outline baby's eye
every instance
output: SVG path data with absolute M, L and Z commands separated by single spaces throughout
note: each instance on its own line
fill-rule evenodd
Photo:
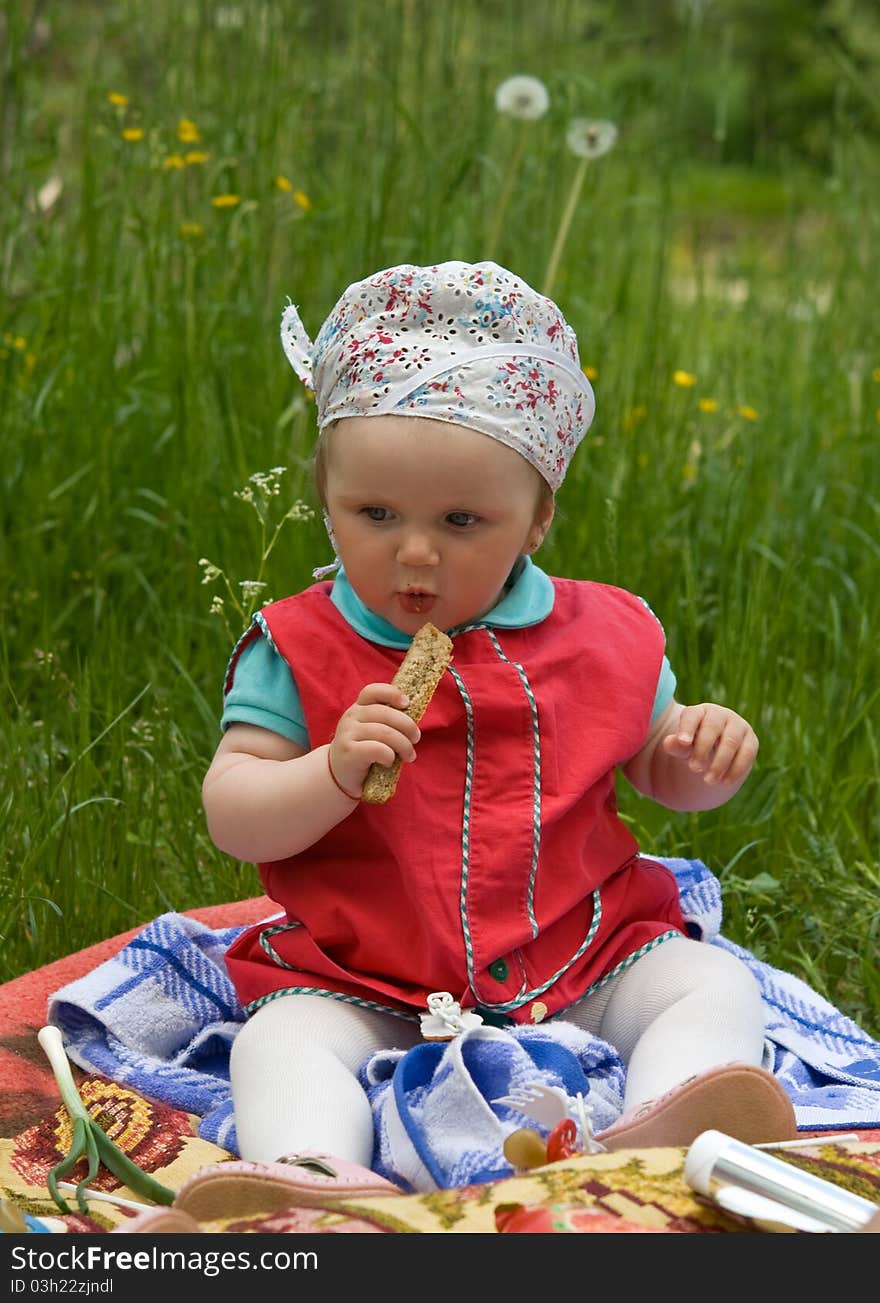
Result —
M 390 512 L 386 508 L 375 506 L 366 506 L 359 509 L 359 514 L 376 523 L 381 523 L 390 518 Z
M 447 521 L 456 528 L 466 528 L 474 526 L 478 522 L 479 517 L 472 513 L 464 512 L 451 512 L 446 517 Z

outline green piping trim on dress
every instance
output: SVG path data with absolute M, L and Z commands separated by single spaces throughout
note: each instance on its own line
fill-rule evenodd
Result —
M 559 1017 L 567 1010 L 573 1007 L 589 995 L 600 989 L 616 976 L 626 969 L 632 966 L 640 957 L 654 949 L 663 942 L 676 938 L 683 938 L 683 934 L 677 930 L 670 930 L 660 934 L 621 961 L 611 970 L 600 979 L 586 988 L 578 998 L 570 1004 L 555 1012 L 553 1017 Z
M 600 888 L 593 890 L 593 915 L 588 933 L 581 945 L 571 958 L 552 975 L 547 981 L 528 992 L 521 992 L 512 1000 L 504 1003 L 492 1004 L 480 999 L 479 1003 L 490 1009 L 501 1012 L 518 1007 L 548 990 L 585 952 L 589 947 L 601 922 L 602 910 Z
M 298 928 L 302 926 L 301 922 L 295 921 L 264 928 L 259 935 L 259 943 L 261 947 L 271 960 L 279 966 L 292 971 L 298 971 L 294 966 L 289 964 L 280 957 L 267 938 L 279 933 Z
M 505 654 L 493 630 L 487 628 L 487 632 L 500 659 L 515 668 L 522 682 L 530 707 L 533 735 L 533 848 L 527 896 L 527 909 L 533 938 L 538 937 L 539 929 L 534 910 L 534 892 L 540 851 L 541 833 L 541 759 L 538 711 L 535 697 L 524 668 L 520 663 L 511 661 Z
M 254 616 L 244 631 L 236 641 L 228 658 L 223 677 L 224 686 L 228 681 L 230 670 L 237 656 L 240 647 L 250 634 L 256 618 Z
M 278 654 L 278 650 L 274 642 L 268 624 L 262 611 L 258 611 L 254 614 L 252 622 L 258 625 L 272 650 Z
M 460 887 L 460 917 L 464 942 L 469 986 L 473 988 L 474 974 L 473 951 L 467 912 L 467 887 L 469 867 L 470 816 L 473 778 L 474 752 L 474 729 L 473 706 L 465 684 L 453 666 L 449 666 L 449 671 L 452 676 L 464 704 L 466 716 L 466 761 L 463 811 L 462 816 L 461 851 L 462 857 Z
M 309 987 L 289 987 L 276 990 L 243 1006 L 245 1012 L 250 1015 L 254 1013 L 260 1008 L 276 999 L 286 995 L 301 994 L 316 995 L 352 1004 L 359 1007 L 396 1016 L 409 1021 L 418 1021 L 420 1015 L 407 1013 L 378 1003 L 321 988 Z

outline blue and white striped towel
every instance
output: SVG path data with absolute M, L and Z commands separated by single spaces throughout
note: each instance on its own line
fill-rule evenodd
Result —
M 200 1135 L 235 1153 L 236 1145 L 228 1066 L 230 1045 L 245 1019 L 224 965 L 225 950 L 243 928 L 211 929 L 181 914 L 169 913 L 156 918 L 116 956 L 51 996 L 47 1018 L 62 1031 L 70 1058 L 88 1072 L 97 1072 L 200 1117 Z M 527 1080 L 562 1085 L 571 1093 L 588 1092 L 597 1131 L 610 1124 L 621 1113 L 625 1070 L 613 1048 L 563 1021 L 537 1027 L 479 1028 L 447 1044 L 431 1043 L 373 1056 L 361 1069 L 361 1081 L 371 1101 L 376 1133 L 376 1169 L 416 1189 L 455 1186 L 511 1173 L 500 1152 L 504 1136 L 524 1119 L 488 1102 Z M 763 963 L 721 935 L 721 892 L 717 878 L 698 860 L 665 859 L 678 880 L 683 912 L 692 935 L 737 954 L 759 982 L 766 1009 L 764 1067 L 775 1073 L 792 1098 L 799 1127 L 805 1130 L 880 1127 L 880 1044 L 797 977 Z

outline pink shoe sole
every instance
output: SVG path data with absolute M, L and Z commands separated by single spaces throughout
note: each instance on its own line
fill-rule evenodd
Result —
M 153 1235 L 174 1233 L 187 1234 L 201 1233 L 202 1229 L 190 1215 L 174 1207 L 151 1208 L 112 1228 L 111 1234 L 142 1234 Z
M 291 1206 L 318 1207 L 349 1196 L 401 1195 L 398 1187 L 366 1168 L 325 1155 L 307 1152 L 283 1161 L 262 1163 L 237 1160 L 206 1167 L 186 1181 L 177 1194 L 174 1207 L 199 1221 L 209 1221 L 218 1217 L 243 1217 L 259 1213 L 271 1213 Z
M 797 1130 L 793 1106 L 787 1093 L 775 1077 L 759 1067 L 743 1063 L 731 1063 L 710 1069 L 687 1080 L 661 1097 L 625 1114 L 596 1138 L 609 1150 L 688 1145 L 705 1130 L 716 1129 L 748 1144 L 776 1142 L 795 1138 Z

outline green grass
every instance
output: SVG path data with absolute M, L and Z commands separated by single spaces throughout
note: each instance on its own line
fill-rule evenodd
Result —
M 690 69 L 713 59 L 708 35 L 666 58 L 667 95 L 619 75 L 627 41 L 584 37 L 584 3 L 210 5 L 114 2 L 55 9 L 48 38 L 28 27 L 29 5 L 8 8 L 0 152 L 0 337 L 3 514 L 0 649 L 3 857 L 0 867 L 0 980 L 165 912 L 257 893 L 258 877 L 211 846 L 200 806 L 200 782 L 217 741 L 221 683 L 230 642 L 197 561 L 206 556 L 235 582 L 256 577 L 263 547 L 257 514 L 233 494 L 256 472 L 287 466 L 273 521 L 309 489 L 313 411 L 281 354 L 276 327 L 288 294 L 313 332 L 347 283 L 391 262 L 481 258 L 519 134 L 529 137 L 496 257 L 539 286 L 577 162 L 563 139 L 570 115 L 613 117 L 621 128 L 617 149 L 591 166 L 553 293 L 580 336 L 582 361 L 597 370 L 598 419 L 559 496 L 559 515 L 541 559 L 551 572 L 618 583 L 643 594 L 663 621 L 682 700 L 722 700 L 752 719 L 762 742 L 757 770 L 734 802 L 708 815 L 674 815 L 621 788 L 621 805 L 648 851 L 699 856 L 723 878 L 726 935 L 803 978 L 876 1034 L 880 1031 L 877 695 L 880 352 L 876 298 L 878 138 L 843 122 L 825 170 L 776 154 L 757 171 L 707 160 L 689 126 Z M 318 519 L 286 524 L 264 570 L 271 597 L 301 588 L 330 553 Z M 494 113 L 494 86 L 521 70 L 543 77 L 553 102 L 546 118 L 522 125 Z M 53 176 L 64 188 L 45 212 L 35 197 Z M 208 157 L 175 169 L 162 162 L 191 149 Z M 200 141 L 177 139 L 182 117 L 197 123 Z M 213 207 L 219 194 L 241 196 L 234 208 Z M 697 377 L 689 388 L 672 383 L 677 369 Z

